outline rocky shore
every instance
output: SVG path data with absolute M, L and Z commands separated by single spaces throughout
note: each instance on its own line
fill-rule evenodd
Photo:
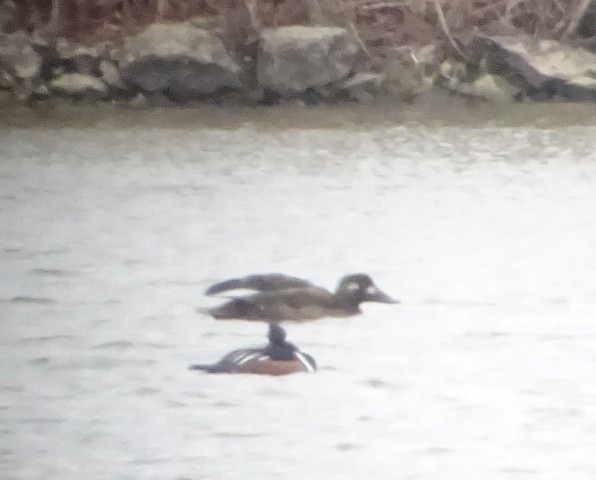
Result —
M 366 37 L 363 25 L 345 21 L 332 24 L 263 25 L 238 38 L 227 35 L 205 16 L 195 15 L 182 21 L 154 22 L 115 38 L 71 38 L 42 29 L 21 29 L 11 17 L 17 5 L 10 1 L 3 4 L 4 10 L 0 25 L 0 87 L 24 102 L 36 102 L 54 96 L 89 102 L 105 101 L 140 107 L 187 105 L 197 102 L 253 104 L 274 104 L 293 100 L 310 104 L 351 101 L 363 102 L 385 97 L 409 100 L 432 89 L 495 102 L 538 101 L 596 102 L 596 2 L 584 4 L 579 18 L 571 16 L 559 38 L 542 38 L 523 29 L 501 24 L 456 30 L 448 26 L 439 2 L 435 2 L 437 32 L 423 35 L 424 25 L 414 26 L 416 16 L 406 17 L 403 2 L 368 2 L 369 7 L 378 6 L 379 15 L 389 18 L 400 13 L 402 31 L 406 28 L 417 28 L 415 37 L 379 44 L 378 39 Z

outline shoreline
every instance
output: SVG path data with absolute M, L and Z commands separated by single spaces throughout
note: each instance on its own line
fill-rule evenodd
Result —
M 532 125 L 537 129 L 553 129 L 581 126 L 589 127 L 596 124 L 596 112 L 592 104 L 562 103 L 491 103 L 464 99 L 443 93 L 424 95 L 408 105 L 398 100 L 358 103 L 343 103 L 326 106 L 307 106 L 294 103 L 272 106 L 227 105 L 223 106 L 205 104 L 147 109 L 126 107 L 105 103 L 76 103 L 59 98 L 51 98 L 28 106 L 5 93 L 3 98 L 0 94 L 0 129 L 5 131 L 29 129 L 50 130 L 74 130 L 97 129 L 114 130 L 135 128 L 144 129 L 169 130 L 204 128 L 231 131 L 246 128 L 261 130 L 345 129 L 357 131 L 413 125 L 429 129 L 455 127 L 476 128 L 480 129 L 496 127 L 509 128 Z
M 585 18 L 596 20 L 596 1 L 584 1 L 578 6 L 569 0 L 556 0 L 559 10 L 568 5 L 568 11 L 543 13 L 508 10 L 506 3 L 497 1 L 492 10 L 476 10 L 464 2 L 438 1 L 422 3 L 366 1 L 319 3 L 283 0 L 272 10 L 190 11 L 176 21 L 165 21 L 168 15 L 131 19 L 126 29 L 104 11 L 105 26 L 84 32 L 83 17 L 76 25 L 60 19 L 61 10 L 53 10 L 34 25 L 21 5 L 36 5 L 33 0 L 17 3 L 7 1 L 15 6 L 13 27 L 0 34 L 0 88 L 29 105 L 55 97 L 91 104 L 106 102 L 139 109 L 204 105 L 269 106 L 290 103 L 313 105 L 356 103 L 373 103 L 387 99 L 407 104 L 435 90 L 492 103 L 545 102 L 596 103 L 596 32 L 585 28 Z M 282 9 L 301 5 L 301 16 Z M 270 2 L 264 1 L 251 4 L 265 8 Z M 182 4 L 191 5 L 193 0 L 179 0 Z M 96 0 L 87 0 L 80 5 L 91 4 Z

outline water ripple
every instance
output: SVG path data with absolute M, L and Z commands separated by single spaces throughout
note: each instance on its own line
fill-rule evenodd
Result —
M 71 271 L 59 269 L 41 268 L 35 268 L 30 271 L 35 275 L 49 277 L 54 277 L 61 278 L 70 277 L 75 275 L 75 273 Z
M 22 418 L 20 423 L 29 424 L 62 424 L 68 421 L 63 418 L 49 417 L 31 417 L 29 418 Z
M 362 449 L 364 445 L 348 442 L 344 442 L 336 445 L 336 448 L 341 451 L 349 451 L 353 450 Z
M 211 435 L 217 438 L 237 438 L 239 439 L 246 438 L 244 439 L 262 438 L 270 436 L 270 434 L 262 433 L 257 433 L 235 432 L 216 432 Z
M 157 388 L 151 387 L 142 387 L 132 391 L 133 394 L 137 396 L 143 397 L 152 396 L 161 392 L 161 390 Z
M 7 303 L 20 304 L 33 304 L 44 305 L 55 304 L 56 300 L 50 298 L 22 295 L 24 296 L 16 296 L 9 299 Z
M 107 342 L 96 345 L 91 348 L 96 350 L 109 349 L 124 350 L 132 348 L 135 346 L 132 342 L 124 340 L 117 340 L 115 341 Z
M 15 393 L 20 393 L 24 391 L 24 388 L 20 386 L 16 385 L 7 385 L 5 386 L 0 386 L 0 392 Z
M 70 335 L 62 334 L 58 334 L 54 335 L 32 336 L 21 339 L 21 343 L 25 345 L 38 344 L 52 343 L 57 341 L 72 340 L 74 337 Z
M 142 346 L 149 347 L 153 349 L 168 349 L 172 348 L 172 345 L 163 343 L 153 342 L 145 342 L 141 344 Z
M 209 395 L 206 394 L 200 391 L 187 391 L 182 393 L 184 394 L 182 395 L 195 398 L 200 398 L 204 399 L 209 398 Z
M 431 455 L 441 455 L 448 454 L 454 452 L 454 450 L 450 448 L 444 447 L 429 447 L 424 450 L 425 455 L 426 454 Z
M 395 390 L 402 389 L 405 388 L 399 385 L 384 381 L 379 379 L 372 378 L 362 381 L 361 383 L 367 386 L 377 389 L 390 389 Z
M 29 362 L 32 366 L 33 365 L 39 366 L 48 364 L 50 362 L 50 358 L 48 357 L 39 357 L 37 358 L 33 359 Z
M 217 402 L 213 402 L 211 405 L 218 408 L 234 408 L 239 406 L 240 405 L 235 403 L 224 401 L 215 401 Z
M 81 367 L 97 370 L 109 370 L 121 367 L 130 363 L 130 360 L 116 358 L 112 357 L 100 356 L 98 357 L 93 357 L 84 365 Z
M 541 473 L 539 470 L 534 469 L 530 469 L 518 467 L 506 467 L 506 468 L 499 469 L 501 473 L 512 474 L 524 474 L 533 475 Z
M 81 438 L 79 442 L 84 445 L 95 441 L 98 439 L 109 437 L 109 434 L 101 432 L 94 432 L 85 435 Z
M 22 247 L 5 247 L 1 252 L 8 254 L 21 254 L 23 258 L 31 259 L 40 256 L 47 256 L 58 255 L 68 253 L 72 250 L 66 247 L 62 248 L 51 249 L 43 250 L 28 250 Z

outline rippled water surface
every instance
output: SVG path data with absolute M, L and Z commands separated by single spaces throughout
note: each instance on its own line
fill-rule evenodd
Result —
M 262 111 L 226 113 L 129 112 L 114 119 L 81 109 L 54 125 L 48 112 L 39 117 L 18 113 L 0 129 L 0 363 L 0 470 L 2 479 L 244 479 L 248 478 L 329 479 L 593 479 L 596 475 L 596 221 L 596 120 L 583 110 L 581 121 L 566 126 L 569 105 L 545 112 L 512 111 L 491 119 L 490 112 L 458 111 L 453 118 L 354 115 L 348 110 Z M 294 274 L 331 289 L 345 273 L 365 271 L 402 305 L 365 304 L 362 316 L 287 325 L 290 339 L 318 359 L 319 373 L 278 378 L 203 375 L 186 370 L 188 363 L 212 361 L 233 348 L 263 344 L 265 324 L 214 320 L 193 311 L 218 302 L 201 294 L 212 281 L 268 270 Z

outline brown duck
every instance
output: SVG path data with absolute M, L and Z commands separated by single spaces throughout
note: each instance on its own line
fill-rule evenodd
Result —
M 219 319 L 241 319 L 261 321 L 277 321 L 286 320 L 303 321 L 316 319 L 327 316 L 336 317 L 352 316 L 361 313 L 360 304 L 364 302 L 400 303 L 380 290 L 367 274 L 353 274 L 342 277 L 334 294 L 307 281 L 279 274 L 260 274 L 238 279 L 227 280 L 209 287 L 205 293 L 209 294 L 218 293 L 237 288 L 248 288 L 260 290 L 259 292 L 248 296 L 235 297 L 218 307 L 200 311 Z

